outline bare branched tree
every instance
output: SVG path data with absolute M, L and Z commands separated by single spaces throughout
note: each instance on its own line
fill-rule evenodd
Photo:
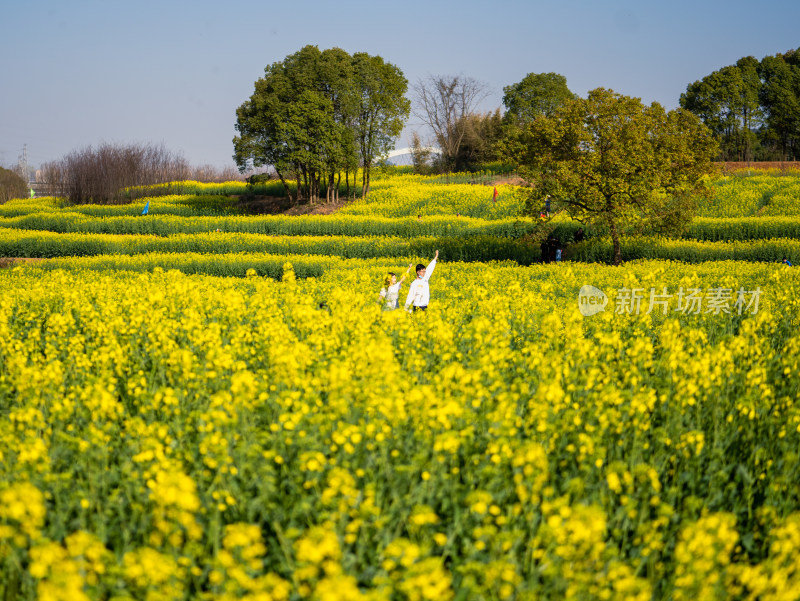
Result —
M 442 158 L 446 165 L 451 167 L 455 165 L 458 152 L 465 134 L 468 121 L 466 117 L 474 112 L 478 106 L 489 94 L 486 84 L 473 78 L 462 75 L 448 76 L 434 76 L 430 75 L 413 86 L 414 98 L 414 115 L 425 123 L 433 132 L 442 152 Z
M 166 149 L 164 145 L 138 144 L 123 145 L 103 143 L 97 148 L 88 147 L 72 151 L 60 160 L 46 164 L 43 168 L 43 179 L 51 193 L 67 196 L 72 203 L 92 203 L 114 204 L 125 203 L 144 195 L 175 193 L 170 188 L 170 183 L 188 179 L 191 171 L 189 164 L 182 156 Z M 147 188 L 162 185 L 157 191 Z
M 64 173 L 64 166 L 63 161 L 52 161 L 42 164 L 37 175 L 37 183 L 43 186 L 38 193 L 48 196 L 65 196 L 65 187 L 66 177 Z
M 232 181 L 243 181 L 246 177 L 233 166 L 227 166 L 223 168 L 219 168 L 209 164 L 193 167 L 191 178 L 190 179 L 201 182 L 214 182 L 218 183 Z

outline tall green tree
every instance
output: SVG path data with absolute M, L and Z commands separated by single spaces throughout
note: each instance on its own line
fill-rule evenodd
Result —
M 550 72 L 551 73 L 529 73 L 518 83 L 504 87 L 503 105 L 507 108 L 504 117 L 507 122 L 519 125 L 523 125 L 531 122 L 539 115 L 550 116 L 561 106 L 568 101 L 574 99 L 575 95 L 568 88 L 566 78 L 562 75 Z
M 760 123 L 761 115 L 759 97 L 760 81 L 757 70 L 758 62 L 751 56 L 742 59 L 735 65 L 725 67 L 689 85 L 686 92 L 681 95 L 680 102 L 681 107 L 701 117 L 702 121 L 719 137 L 721 148 L 721 157 L 726 160 L 752 160 L 755 129 Z
M 534 185 L 529 208 L 538 211 L 547 196 L 568 210 L 572 217 L 585 223 L 607 228 L 612 238 L 615 264 L 621 264 L 621 237 L 650 227 L 667 233 L 684 226 L 691 217 L 695 194 L 705 191 L 702 177 L 713 169 L 712 160 L 719 149 L 713 134 L 693 113 L 681 109 L 668 112 L 657 102 L 646 107 L 640 100 L 600 88 L 590 92 L 587 98 L 568 101 L 549 116 L 541 115 L 520 130 L 507 146 L 510 159 L 519 164 L 519 173 Z
M 503 120 L 499 107 L 494 112 L 480 113 L 473 113 L 463 117 L 464 123 L 460 125 L 465 133 L 456 156 L 455 167 L 456 171 L 470 171 L 479 167 L 483 164 L 500 159 L 500 144 L 504 135 Z
M 321 197 L 323 188 L 327 199 L 336 199 L 343 170 L 349 190 L 349 176 L 361 165 L 367 173 L 361 193 L 368 194 L 369 168 L 377 156 L 388 151 L 393 138 L 400 133 L 410 105 L 405 98 L 407 83 L 400 70 L 380 58 L 361 53 L 352 56 L 338 48 L 321 51 L 315 46 L 306 46 L 296 53 L 265 68 L 265 76 L 256 81 L 254 94 L 237 109 L 236 136 L 233 141 L 235 162 L 242 172 L 251 167 L 273 166 L 291 199 L 292 195 L 288 180 L 297 179 L 297 200 L 315 200 Z
M 720 140 L 720 159 L 725 160 L 767 160 L 800 158 L 800 48 L 758 60 L 751 56 L 741 58 L 735 64 L 720 69 L 689 85 L 680 100 L 681 106 L 699 116 Z
M 800 158 L 800 69 L 798 51 L 792 51 L 785 55 L 769 56 L 761 60 L 760 73 L 763 80 L 760 97 L 766 114 L 766 121 L 768 128 L 765 134 L 766 139 L 776 143 L 780 151 L 781 160 Z
M 354 53 L 353 58 L 354 77 L 353 82 L 356 101 L 354 126 L 362 167 L 362 196 L 366 197 L 369 191 L 371 167 L 377 157 L 384 155 L 393 148 L 394 141 L 400 134 L 409 115 L 411 104 L 406 97 L 408 82 L 398 67 L 385 61 L 379 56 L 371 56 L 366 53 Z

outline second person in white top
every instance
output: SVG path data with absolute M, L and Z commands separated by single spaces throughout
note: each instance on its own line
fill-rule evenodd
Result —
M 420 263 L 416 267 L 417 278 L 411 283 L 405 306 L 406 311 L 426 310 L 430 300 L 430 294 L 428 281 L 433 273 L 438 257 L 439 251 L 437 250 L 434 257 L 427 267 Z

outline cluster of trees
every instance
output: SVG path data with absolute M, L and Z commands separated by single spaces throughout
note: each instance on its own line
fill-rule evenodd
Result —
M 429 128 L 440 151 L 436 157 L 421 153 L 420 148 L 425 148 L 416 133 L 411 140 L 412 158 L 416 172 L 434 171 L 439 172 L 467 171 L 483 163 L 497 159 L 497 145 L 502 136 L 502 118 L 499 110 L 483 114 L 475 110 L 488 94 L 488 87 L 476 79 L 462 75 L 450 76 L 430 76 L 421 80 L 413 87 L 414 103 L 414 115 Z
M 712 132 L 694 114 L 682 109 L 667 112 L 659 103 L 645 105 L 639 100 L 599 88 L 589 92 L 587 98 L 567 98 L 553 106 L 539 106 L 537 116 L 515 128 L 505 143 L 505 156 L 518 165 L 520 175 L 531 184 L 528 213 L 538 214 L 548 197 L 557 208 L 567 210 L 574 219 L 609 233 L 613 243 L 613 262 L 621 263 L 621 236 L 652 231 L 668 234 L 679 231 L 687 225 L 696 210 L 697 199 L 707 193 L 702 176 L 713 170 L 713 159 L 718 151 L 718 144 Z
M 702 176 L 710 171 L 719 147 L 714 135 L 695 114 L 683 109 L 668 112 L 659 104 L 644 105 L 641 101 L 600 88 L 581 99 L 571 92 L 564 77 L 556 73 L 530 74 L 518 83 L 504 88 L 505 112 L 480 113 L 475 110 L 488 93 L 485 85 L 464 75 L 429 77 L 414 85 L 415 115 L 430 128 L 440 152 L 433 165 L 443 170 L 463 170 L 487 160 L 501 159 L 515 164 L 530 186 L 529 212 L 537 213 L 548 199 L 580 221 L 607 230 L 612 237 L 615 263 L 620 263 L 622 235 L 644 231 L 673 232 L 684 227 L 692 215 L 698 193 L 704 192 Z M 380 58 L 358 53 L 352 56 L 339 49 L 320 51 L 314 46 L 310 46 L 265 69 L 265 77 L 255 82 L 255 93 L 238 110 L 234 157 L 241 171 L 253 166 L 272 165 L 291 196 L 286 178 L 298 179 L 298 195 L 313 201 L 325 186 L 329 200 L 338 188 L 342 171 L 349 191 L 349 174 L 363 166 L 362 195 L 368 194 L 370 164 L 391 147 L 408 114 L 407 83 L 400 70 Z M 431 168 L 432 151 L 415 133 L 411 147 L 415 169 Z
M 97 147 L 90 146 L 72 151 L 61 159 L 43 164 L 40 170 L 39 183 L 44 184 L 44 192 L 49 195 L 65 196 L 73 203 L 88 203 L 111 204 L 128 202 L 138 194 L 146 192 L 135 188 L 189 179 L 192 169 L 183 157 L 168 150 L 163 145 L 141 144 L 131 144 L 125 145 L 104 143 Z
M 461 78 L 430 78 L 416 88 L 418 106 L 424 109 L 416 114 L 431 128 L 442 151 L 439 160 L 444 167 L 464 168 L 473 157 L 488 156 L 516 165 L 520 174 L 530 184 L 527 211 L 537 216 L 546 204 L 568 211 L 574 219 L 608 233 L 612 239 L 615 265 L 621 263 L 621 241 L 624 235 L 647 232 L 676 233 L 686 226 L 695 212 L 697 199 L 706 193 L 702 176 L 712 171 L 719 146 L 713 133 L 695 114 L 683 109 L 667 112 L 658 102 L 647 106 L 640 101 L 599 87 L 582 99 L 570 91 L 564 76 L 554 73 L 529 74 L 518 83 L 504 88 L 505 114 L 471 114 L 467 100 L 477 98 L 479 87 L 472 80 Z M 412 147 L 421 148 L 419 140 Z
M 42 195 L 65 197 L 74 204 L 90 203 L 107 204 L 125 203 L 144 194 L 153 194 L 154 190 L 146 190 L 137 188 L 188 180 L 206 182 L 223 182 L 243 179 L 241 175 L 233 166 L 218 168 L 211 165 L 193 166 L 180 154 L 168 150 L 164 145 L 142 144 L 116 144 L 104 143 L 96 147 L 90 146 L 74 150 L 58 160 L 44 163 L 36 172 L 37 192 Z
M 28 189 L 25 180 L 17 173 L 11 170 L 0 167 L 0 204 L 4 203 L 11 199 L 18 198 L 23 198 L 27 196 Z
M 362 53 L 349 54 L 340 48 L 322 50 L 310 45 L 265 68 L 265 76 L 255 81 L 255 92 L 237 110 L 234 159 L 241 172 L 260 167 L 272 167 L 292 200 L 336 200 L 343 175 L 346 194 L 350 195 L 350 177 L 362 168 L 361 195 L 366 196 L 369 190 L 370 169 L 375 160 L 391 150 L 413 105 L 406 97 L 408 82 L 400 69 L 380 57 Z M 433 139 L 424 141 L 415 133 L 411 139 L 412 159 L 417 172 L 467 171 L 503 158 L 503 141 L 514 131 L 541 114 L 549 114 L 562 103 L 576 96 L 568 90 L 564 76 L 553 73 L 530 74 L 520 82 L 504 89 L 505 114 L 499 109 L 484 113 L 477 109 L 489 92 L 485 84 L 467 76 L 427 76 L 412 88 L 414 114 L 432 132 Z M 293 199 L 289 180 L 297 180 L 296 195 Z
M 751 56 L 741 58 L 734 64 L 722 68 L 689 85 L 680 99 L 680 106 L 699 116 L 720 139 L 720 159 L 731 161 L 772 160 L 800 160 L 800 48 L 785 53 L 765 57 L 760 61 Z
M 433 133 L 435 141 L 441 153 L 434 158 L 416 133 L 412 139 L 412 161 L 417 172 L 434 171 L 468 171 L 490 162 L 504 160 L 504 142 L 540 115 L 550 116 L 557 107 L 577 97 L 568 89 L 565 76 L 554 73 L 530 74 L 518 83 L 505 87 L 503 101 L 505 112 L 501 113 L 499 108 L 493 112 L 481 113 L 474 109 L 488 94 L 485 84 L 464 76 L 430 76 L 414 86 L 415 114 Z
M 321 50 L 310 45 L 280 61 L 266 67 L 264 76 L 255 82 L 255 90 L 251 97 L 236 110 L 238 135 L 234 138 L 234 159 L 241 172 L 268 165 L 274 168 L 290 199 L 314 201 L 325 195 L 326 200 L 336 200 L 343 172 L 345 177 L 346 194 L 350 195 L 350 175 L 355 189 L 357 169 L 362 168 L 361 194 L 367 196 L 370 183 L 370 169 L 375 159 L 391 149 L 395 138 L 399 135 L 410 110 L 410 103 L 406 96 L 408 82 L 400 70 L 380 57 L 362 53 L 349 54 L 340 48 Z M 294 199 L 287 180 L 297 179 L 296 195 Z

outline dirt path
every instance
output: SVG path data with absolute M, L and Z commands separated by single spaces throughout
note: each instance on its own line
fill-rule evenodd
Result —
M 40 258 L 20 258 L 0 257 L 0 269 L 5 268 L 9 268 L 13 267 L 17 264 L 28 262 L 35 262 L 45 260 Z
M 291 202 L 287 197 L 234 195 L 229 198 L 235 201 L 235 207 L 244 213 L 254 215 L 274 214 L 293 215 L 326 215 L 331 214 L 348 205 L 349 201 L 341 201 L 337 203 L 326 203 L 322 201 L 312 204 L 298 204 Z

